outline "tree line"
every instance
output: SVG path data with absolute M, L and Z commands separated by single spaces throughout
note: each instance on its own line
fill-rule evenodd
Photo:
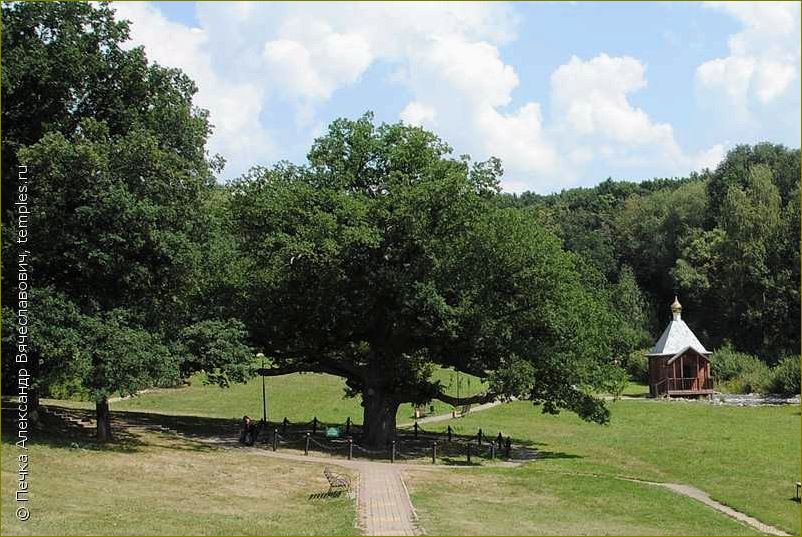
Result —
M 638 314 L 633 317 L 633 329 L 642 330 L 644 345 L 658 334 L 671 315 L 667 306 L 675 294 L 680 296 L 687 322 L 711 349 L 729 343 L 740 351 L 751 353 L 770 365 L 789 355 L 798 355 L 800 347 L 799 251 L 800 237 L 800 151 L 777 144 L 765 143 L 739 146 L 733 148 L 716 168 L 678 179 L 661 179 L 636 183 L 608 179 L 595 187 L 573 189 L 545 196 L 528 193 L 506 196 L 505 203 L 526 209 L 563 239 L 566 248 L 585 257 L 611 281 L 623 286 L 620 299 Z
M 607 181 L 592 189 L 576 189 L 549 196 L 501 194 L 502 162 L 455 157 L 450 147 L 431 132 L 403 124 L 375 125 L 372 115 L 336 121 L 313 143 L 305 163 L 256 167 L 229 185 L 216 183 L 224 161 L 205 150 L 212 129 L 207 112 L 192 105 L 196 84 L 180 71 L 150 63 L 143 48 L 125 48 L 130 23 L 116 20 L 108 3 L 15 3 L 2 5 L 3 391 L 15 383 L 14 273 L 7 264 L 15 258 L 13 199 L 15 170 L 23 163 L 30 171 L 32 292 L 29 361 L 39 395 L 86 398 L 96 402 L 99 440 L 111 438 L 108 398 L 151 387 L 176 385 L 197 371 L 222 386 L 254 376 L 316 370 L 345 378 L 349 395 L 362 397 L 366 443 L 380 446 L 393 436 L 398 405 L 440 399 L 456 405 L 514 396 L 528 398 L 548 413 L 566 409 L 603 424 L 610 416 L 599 394 L 625 378 L 620 359 L 655 337 L 672 293 L 681 293 L 693 327 L 715 345 L 726 340 L 769 361 L 799 348 L 799 152 L 768 144 L 737 147 L 716 170 L 684 179 L 630 183 Z M 488 392 L 457 400 L 430 378 L 435 366 L 452 367 L 488 380 Z M 269 357 L 264 369 L 253 359 L 258 351 Z

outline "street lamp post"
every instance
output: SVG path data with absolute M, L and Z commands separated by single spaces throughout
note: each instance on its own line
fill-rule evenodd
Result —
M 266 425 L 267 422 L 266 401 L 266 391 L 265 376 L 266 375 L 262 374 L 262 387 L 263 409 L 263 421 Z M 261 359 L 261 369 L 264 370 L 264 358 L 265 358 L 264 354 L 260 352 L 256 356 Z

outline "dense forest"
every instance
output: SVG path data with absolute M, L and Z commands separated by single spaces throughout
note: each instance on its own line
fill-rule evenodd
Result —
M 680 296 L 686 321 L 709 349 L 721 349 L 720 363 L 734 355 L 737 361 L 765 373 L 762 363 L 771 366 L 790 356 L 785 364 L 798 363 L 800 344 L 800 151 L 771 143 L 735 146 L 715 170 L 706 170 L 686 177 L 635 182 L 606 180 L 592 188 L 576 188 L 549 195 L 532 194 L 504 195 L 504 203 L 533 212 L 531 216 L 550 228 L 562 238 L 567 249 L 580 255 L 605 275 L 609 283 L 618 286 L 618 307 L 631 313 L 631 328 L 644 348 L 654 341 L 670 317 L 668 306 L 674 295 Z M 742 390 L 773 388 L 767 374 L 762 381 L 744 386 Z M 722 366 L 719 378 L 736 376 Z
M 632 182 L 611 181 L 550 195 L 501 193 L 501 162 L 455 159 L 449 146 L 434 134 L 402 123 L 375 125 L 372 115 L 336 121 L 312 145 L 306 163 L 256 167 L 234 183 L 218 183 L 222 160 L 205 151 L 212 128 L 206 111 L 194 107 L 195 83 L 178 70 L 149 63 L 145 49 L 123 47 L 130 27 L 105 3 L 15 3 L 2 6 L 3 392 L 13 393 L 20 364 L 34 372 L 33 387 L 42 395 L 85 398 L 97 402 L 99 439 L 110 437 L 108 398 L 154 386 L 171 386 L 199 371 L 221 386 L 256 375 L 255 353 L 261 349 L 271 362 L 264 374 L 317 370 L 346 377 L 350 396 L 361 394 L 377 445 L 392 431 L 398 403 L 436 398 L 459 404 L 430 379 L 434 365 L 452 367 L 487 378 L 492 389 L 479 397 L 527 396 L 549 413 L 568 408 L 586 419 L 605 422 L 610 414 L 596 394 L 643 372 L 643 353 L 664 326 L 674 294 L 680 295 L 689 324 L 714 354 L 715 374 L 733 390 L 799 392 L 800 151 L 769 143 L 735 147 L 716 169 L 682 178 Z M 30 288 L 23 289 L 17 274 L 19 220 L 13 204 L 24 196 L 34 209 L 29 240 Z M 19 165 L 35 179 L 24 193 L 16 182 Z M 31 317 L 19 314 L 22 303 L 31 305 Z
M 797 354 L 801 345 L 799 328 L 800 152 L 773 143 L 735 146 L 715 170 L 676 179 L 657 179 L 638 183 L 607 180 L 594 187 L 573 189 L 545 196 L 530 193 L 506 196 L 506 202 L 533 212 L 532 216 L 551 228 L 563 239 L 566 249 L 579 253 L 615 283 L 628 287 L 633 276 L 642 294 L 644 309 L 641 326 L 654 338 L 671 316 L 667 306 L 676 294 L 680 296 L 689 324 L 712 349 L 729 341 L 740 350 L 755 354 L 771 364 L 786 354 Z

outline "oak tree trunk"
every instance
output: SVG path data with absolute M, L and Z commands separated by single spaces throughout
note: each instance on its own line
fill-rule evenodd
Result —
M 96 438 L 98 442 L 105 442 L 112 439 L 110 420 L 110 413 L 108 399 L 105 397 L 96 402 L 96 420 L 97 424 L 96 431 Z
M 396 422 L 397 413 L 400 402 L 373 388 L 367 388 L 363 394 L 363 419 L 364 433 L 363 442 L 372 449 L 384 449 L 395 438 Z

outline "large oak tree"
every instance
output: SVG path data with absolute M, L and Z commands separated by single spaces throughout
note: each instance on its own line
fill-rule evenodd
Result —
M 254 343 L 272 358 L 272 366 L 262 371 L 265 376 L 301 371 L 325 372 L 345 378 L 349 393 L 362 396 L 366 443 L 381 447 L 394 434 L 397 408 L 403 402 L 422 402 L 435 398 L 454 404 L 481 402 L 508 396 L 529 397 L 550 413 L 566 407 L 587 419 L 604 422 L 609 416 L 602 402 L 589 394 L 613 376 L 608 360 L 614 353 L 616 326 L 602 278 L 573 255 L 563 251 L 560 241 L 522 210 L 500 207 L 496 200 L 501 169 L 498 160 L 471 164 L 467 158 L 451 158 L 449 147 L 428 131 L 401 124 L 374 126 L 370 114 L 358 120 L 338 120 L 314 143 L 305 166 L 281 164 L 271 169 L 256 168 L 234 186 L 230 204 L 248 272 L 243 313 Z M 491 390 L 462 400 L 448 395 L 429 376 L 436 364 L 487 378 Z

